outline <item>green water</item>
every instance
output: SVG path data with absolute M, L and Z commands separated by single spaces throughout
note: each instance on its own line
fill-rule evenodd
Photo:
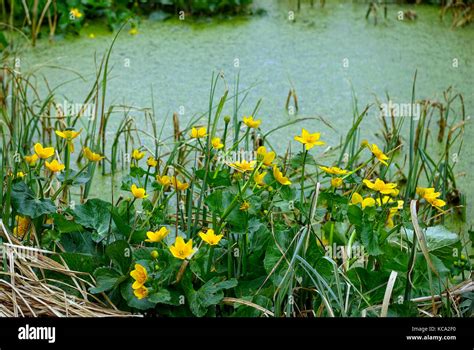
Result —
M 305 5 L 294 21 L 288 21 L 288 11 L 294 9 L 289 1 L 276 2 L 263 1 L 256 3 L 267 10 L 267 15 L 225 20 L 211 20 L 200 23 L 172 20 L 163 22 L 143 21 L 136 37 L 124 32 L 118 39 L 111 58 L 112 73 L 107 98 L 107 104 L 121 104 L 143 107 L 151 107 L 151 90 L 153 86 L 155 110 L 160 123 L 183 105 L 182 126 L 193 116 L 207 110 L 211 76 L 212 72 L 222 71 L 230 89 L 239 71 L 242 89 L 255 85 L 242 106 L 242 114 L 251 113 L 258 99 L 264 98 L 258 115 L 263 121 L 262 128 L 268 130 L 293 118 L 321 116 L 333 126 L 334 130 L 317 121 L 308 121 L 277 132 L 272 137 L 273 142 L 281 152 L 292 142 L 292 136 L 300 132 L 301 126 L 322 133 L 322 138 L 329 144 L 336 145 L 349 128 L 352 116 L 352 87 L 356 93 L 361 109 L 367 104 L 375 102 L 375 95 L 383 100 L 387 91 L 395 102 L 409 103 L 414 72 L 418 70 L 417 99 L 442 100 L 442 92 L 449 86 L 464 94 L 467 114 L 473 115 L 474 26 L 453 31 L 448 20 L 440 22 L 437 7 L 421 6 L 413 7 L 393 5 L 389 6 L 389 19 L 385 23 L 380 17 L 378 26 L 364 19 L 367 6 L 328 1 L 323 10 L 317 6 L 313 9 Z M 37 48 L 26 53 L 22 60 L 29 69 L 41 65 L 57 65 L 79 72 L 88 79 L 72 81 L 57 90 L 70 101 L 80 103 L 89 91 L 95 70 L 94 55 L 100 56 L 110 44 L 112 36 L 95 27 L 88 27 L 80 39 L 56 41 L 53 45 L 43 40 Z M 472 141 L 474 130 L 470 124 L 466 130 L 465 144 L 456 171 L 467 173 L 457 180 L 471 199 L 474 191 L 469 185 L 470 170 L 474 169 Z M 41 68 L 52 87 L 75 78 L 74 73 L 56 69 Z M 362 137 L 374 140 L 374 133 L 381 125 L 374 107 L 373 113 L 364 120 Z M 284 107 L 288 91 L 292 84 L 296 89 L 300 108 L 297 116 L 288 115 Z M 412 22 L 396 20 L 397 11 L 410 8 L 415 9 L 419 20 Z M 123 115 L 117 114 L 111 118 L 111 127 L 118 124 Z M 163 134 L 171 135 L 172 124 L 169 118 Z M 452 59 L 457 59 L 460 65 L 454 69 Z M 96 33 L 95 39 L 90 39 L 86 33 Z M 231 103 L 223 113 L 231 114 Z M 234 67 L 235 59 L 239 59 L 239 68 Z M 349 64 L 348 68 L 343 66 L 345 58 Z

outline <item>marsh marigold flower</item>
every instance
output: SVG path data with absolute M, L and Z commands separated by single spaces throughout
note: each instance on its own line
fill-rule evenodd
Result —
M 171 183 L 171 177 L 166 175 L 160 176 L 161 175 L 156 175 L 156 181 L 161 185 L 164 187 L 169 186 Z
M 176 191 L 185 191 L 187 188 L 188 190 L 189 185 L 188 183 L 182 182 L 175 176 L 173 176 L 171 180 L 172 184 Z
M 178 236 L 175 241 L 174 245 L 170 246 L 170 250 L 173 256 L 179 259 L 183 260 L 187 258 L 192 255 L 194 251 L 192 246 L 193 242 L 191 238 L 186 244 L 184 241 L 183 237 L 179 236 Z
M 58 172 L 62 171 L 65 167 L 65 165 L 60 163 L 59 163 L 56 159 L 51 162 L 46 161 L 45 164 L 45 165 L 50 171 L 54 173 L 54 172 Z
M 369 197 L 368 197 L 364 199 L 358 192 L 354 192 L 351 198 L 351 204 L 355 205 L 360 204 L 361 204 L 363 210 L 364 209 L 367 207 L 372 207 L 375 205 L 375 201 L 373 198 Z
M 220 149 L 224 147 L 224 144 L 222 143 L 220 138 L 218 137 L 214 137 L 211 142 L 213 148 L 216 149 Z
M 150 167 L 156 167 L 158 163 L 158 162 L 154 157 L 150 156 L 151 157 L 148 157 L 147 161 L 147 165 Z
M 73 153 L 74 151 L 74 145 L 72 141 L 74 139 L 78 137 L 82 130 L 81 130 L 77 132 L 73 130 L 70 129 L 62 131 L 58 130 L 55 131 L 56 135 L 66 140 L 70 152 Z
M 348 170 L 345 170 L 335 166 L 333 167 L 331 167 L 319 166 L 320 169 L 329 174 L 336 175 L 344 175 L 348 173 Z
M 206 233 L 202 232 L 203 231 L 199 232 L 199 235 L 203 241 L 212 246 L 217 245 L 222 238 L 223 236 L 223 234 L 216 235 L 213 229 L 208 229 Z
M 26 163 L 31 166 L 34 166 L 36 163 L 38 159 L 38 156 L 35 152 L 34 154 L 25 156 L 24 158 Z
M 266 177 L 267 172 L 263 172 L 261 173 L 256 172 L 254 175 L 254 179 L 255 183 L 259 186 L 264 186 L 266 185 L 264 181 L 265 175 Z
M 146 270 L 143 266 L 139 264 L 135 264 L 134 268 L 135 269 L 130 272 L 130 276 L 136 281 L 132 284 L 132 289 L 138 289 L 142 287 L 145 283 L 148 277 L 147 271 Z
M 14 236 L 20 239 L 24 239 L 23 238 L 28 231 L 30 226 L 30 220 L 28 217 L 22 216 L 17 215 L 15 218 L 18 224 L 14 227 L 13 232 Z
M 207 131 L 205 127 L 201 127 L 199 128 L 193 127 L 191 131 L 191 138 L 203 138 L 207 136 Z
M 397 213 L 398 212 L 398 208 L 396 207 L 392 208 L 390 208 L 389 213 L 388 215 L 386 224 L 388 228 L 392 228 L 394 227 L 394 223 L 393 218 Z
M 134 197 L 139 199 L 143 199 L 147 197 L 146 192 L 144 188 L 140 188 L 138 187 L 134 184 L 132 184 L 131 189 L 131 191 Z
M 42 159 L 46 159 L 52 156 L 53 156 L 55 151 L 53 147 L 43 147 L 40 143 L 36 143 L 34 146 L 34 149 L 37 156 Z
M 239 161 L 237 161 L 233 163 L 230 163 L 229 165 L 242 172 L 246 172 L 253 171 L 254 167 L 255 167 L 256 161 L 251 161 L 249 162 L 244 159 L 245 160 Z
M 242 201 L 244 202 L 240 205 L 239 210 L 244 211 L 248 211 L 248 210 L 250 207 L 250 203 L 247 201 Z
M 140 152 L 138 149 L 134 149 L 132 153 L 132 158 L 138 161 L 142 159 L 145 155 L 145 152 Z
M 129 32 L 130 35 L 137 35 L 138 33 L 138 29 L 135 27 L 134 27 L 130 29 Z
M 294 139 L 304 145 L 306 150 L 309 150 L 315 146 L 325 145 L 325 142 L 321 141 L 319 141 L 320 137 L 320 133 L 318 132 L 310 134 L 307 130 L 303 128 L 301 136 L 295 136 Z
M 341 187 L 343 183 L 343 179 L 338 177 L 336 177 L 331 179 L 331 186 L 336 188 Z
M 90 148 L 86 147 L 83 149 L 84 155 L 89 161 L 93 162 L 97 162 L 105 158 L 105 157 L 101 155 L 90 150 Z
M 25 175 L 22 171 L 18 171 L 16 174 L 16 178 L 24 178 L 25 176 Z
M 243 118 L 243 122 L 247 127 L 252 128 L 257 128 L 260 126 L 261 122 L 261 120 L 259 119 L 254 120 L 253 116 L 244 116 Z
M 147 297 L 148 295 L 148 289 L 144 286 L 139 287 L 141 288 L 134 289 L 134 295 L 140 300 Z
M 81 13 L 79 9 L 75 8 L 71 8 L 69 12 L 71 16 L 77 19 L 78 19 L 82 18 L 83 14 Z
M 364 178 L 363 182 L 367 187 L 371 189 L 379 192 L 382 194 L 392 195 L 396 195 L 398 194 L 398 190 L 396 189 L 397 185 L 398 184 L 392 183 L 385 183 L 384 181 L 377 178 L 374 183 L 369 180 Z
M 148 242 L 152 242 L 154 243 L 162 241 L 169 233 L 169 230 L 165 227 L 161 227 L 159 230 L 155 231 L 148 231 L 146 234 L 148 238 L 144 241 Z
M 426 201 L 432 205 L 433 207 L 440 208 L 446 205 L 446 203 L 444 200 L 437 198 L 442 194 L 439 192 L 435 192 L 435 188 L 429 188 L 417 187 L 416 190 L 417 194 L 418 194 L 423 197 Z
M 272 151 L 268 152 L 265 146 L 260 146 L 257 150 L 257 156 L 260 162 L 261 160 L 264 166 L 271 166 L 276 156 L 276 153 Z
M 389 157 L 382 152 L 382 150 L 380 150 L 376 144 L 372 144 L 369 148 L 373 154 L 380 162 L 386 166 L 388 166 L 388 163 L 385 161 L 390 159 L 389 158 Z
M 273 170 L 273 174 L 275 178 L 280 184 L 285 185 L 291 185 L 291 182 L 288 177 L 283 176 L 282 172 L 280 171 L 276 165 L 274 165 Z

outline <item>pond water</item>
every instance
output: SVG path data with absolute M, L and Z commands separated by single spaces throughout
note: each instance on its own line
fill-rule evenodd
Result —
M 312 9 L 305 5 L 300 13 L 295 13 L 295 21 L 288 20 L 288 11 L 296 8 L 292 2 L 261 1 L 256 4 L 266 10 L 266 15 L 224 20 L 210 20 L 199 23 L 178 20 L 158 21 L 145 20 L 139 25 L 139 35 L 120 34 L 111 58 L 112 71 L 107 98 L 108 104 L 121 104 L 145 107 L 151 107 L 151 90 L 153 86 L 155 109 L 160 123 L 183 105 L 182 125 L 193 116 L 207 111 L 211 73 L 223 70 L 228 86 L 232 87 L 236 75 L 239 71 L 241 88 L 245 89 L 255 84 L 242 107 L 242 114 L 251 113 L 258 99 L 264 98 L 258 116 L 264 120 L 262 126 L 266 131 L 295 117 L 321 116 L 333 126 L 335 131 L 318 121 L 309 121 L 281 130 L 273 135 L 273 143 L 281 150 L 285 149 L 302 126 L 315 131 L 322 131 L 322 138 L 330 144 L 336 144 L 349 128 L 352 117 L 352 88 L 356 92 L 361 110 L 366 104 L 375 102 L 375 95 L 383 100 L 387 91 L 395 102 L 409 103 L 414 72 L 418 69 L 417 98 L 442 99 L 442 92 L 450 86 L 464 94 L 467 114 L 473 114 L 474 26 L 451 31 L 449 20 L 439 21 L 439 7 L 421 6 L 417 7 L 390 5 L 387 22 L 380 18 L 378 25 L 364 19 L 367 6 L 328 0 L 323 10 L 318 6 Z M 78 103 L 84 99 L 90 88 L 95 70 L 94 56 L 100 57 L 112 40 L 112 35 L 92 26 L 86 29 L 80 39 L 61 40 L 51 44 L 44 39 L 36 49 L 27 51 L 22 61 L 30 68 L 39 65 L 56 65 L 74 70 L 86 77 L 86 81 L 76 79 L 57 90 L 70 101 Z M 468 174 L 458 180 L 470 199 L 474 192 L 468 185 L 469 173 L 474 167 L 472 140 L 474 133 L 473 125 L 469 125 L 466 130 L 465 147 L 457 171 Z M 41 68 L 52 87 L 75 78 L 72 72 L 48 68 Z M 300 107 L 298 116 L 289 116 L 284 107 L 290 86 L 296 89 Z M 362 137 L 373 140 L 380 123 L 376 113 L 365 119 Z M 397 11 L 414 8 L 419 16 L 416 21 L 397 21 Z M 171 135 L 172 125 L 169 118 L 163 134 Z M 112 116 L 111 125 L 117 125 L 122 115 Z M 458 67 L 453 67 L 453 58 L 459 61 Z M 231 102 L 224 113 L 231 114 Z M 235 59 L 239 59 L 239 69 L 234 67 Z M 87 36 L 92 32 L 96 34 L 94 40 Z

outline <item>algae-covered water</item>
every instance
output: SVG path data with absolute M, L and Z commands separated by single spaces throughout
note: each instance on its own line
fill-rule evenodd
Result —
M 262 128 L 268 130 L 293 118 L 321 116 L 333 126 L 334 130 L 320 122 L 310 121 L 281 130 L 273 135 L 273 144 L 283 151 L 303 126 L 313 131 L 322 131 L 322 138 L 329 144 L 337 144 L 349 128 L 352 117 L 352 90 L 356 93 L 360 109 L 369 103 L 375 103 L 375 95 L 383 100 L 387 92 L 395 103 L 410 103 L 414 72 L 418 71 L 416 99 L 442 100 L 442 92 L 450 86 L 464 95 L 467 115 L 473 114 L 474 40 L 474 26 L 451 31 L 450 20 L 440 21 L 438 6 L 406 6 L 390 5 L 387 22 L 380 17 L 378 25 L 364 19 L 367 5 L 328 1 L 323 9 L 318 6 L 312 9 L 305 5 L 300 13 L 295 13 L 295 21 L 288 20 L 289 10 L 295 10 L 291 2 L 259 1 L 255 6 L 265 8 L 267 14 L 242 18 L 205 20 L 200 22 L 172 20 L 163 21 L 143 20 L 135 37 L 124 31 L 118 38 L 111 57 L 112 74 L 108 86 L 107 103 L 151 107 L 151 92 L 153 88 L 155 111 L 160 123 L 174 112 L 184 112 L 180 119 L 184 125 L 192 116 L 207 111 L 212 72 L 223 72 L 228 85 L 231 90 L 236 76 L 240 72 L 240 87 L 244 89 L 253 86 L 241 109 L 242 114 L 250 113 L 259 99 L 263 99 L 258 115 L 263 121 Z M 70 102 L 79 103 L 85 98 L 93 82 L 96 67 L 94 56 L 100 58 L 114 36 L 92 25 L 86 29 L 80 38 L 59 40 L 52 44 L 42 40 L 37 48 L 26 52 L 22 60 L 30 69 L 39 65 L 55 65 L 78 71 L 86 80 L 76 79 L 57 89 Z M 468 187 L 470 169 L 474 169 L 472 142 L 474 130 L 471 124 L 467 126 L 464 148 L 455 171 L 467 173 L 458 180 L 468 197 L 473 197 L 474 191 Z M 52 87 L 76 78 L 75 73 L 46 67 L 41 69 Z M 380 125 L 377 112 L 364 120 L 362 137 L 373 140 Z M 300 110 L 297 116 L 288 114 L 284 107 L 288 91 L 293 86 L 296 90 Z M 416 21 L 397 21 L 397 11 L 414 8 L 418 16 Z M 122 116 L 117 113 L 110 121 L 112 128 L 118 124 Z M 163 134 L 171 135 L 172 125 L 169 118 Z M 223 112 L 231 114 L 231 105 Z M 94 39 L 88 38 L 90 33 L 96 34 Z

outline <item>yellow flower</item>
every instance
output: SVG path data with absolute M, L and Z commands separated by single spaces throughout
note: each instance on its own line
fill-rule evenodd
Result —
M 72 141 L 74 139 L 78 137 L 82 130 L 81 128 L 81 130 L 77 132 L 73 130 L 69 130 L 61 131 L 57 130 L 55 131 L 56 135 L 66 140 L 69 148 L 69 150 L 72 154 L 74 151 L 74 145 Z
M 331 186 L 336 188 L 341 187 L 343 183 L 343 179 L 338 177 L 334 178 L 332 178 L 331 181 Z
M 83 15 L 80 11 L 79 9 L 75 8 L 71 8 L 69 13 L 71 13 L 69 14 L 75 18 L 80 19 Z
M 161 175 L 156 175 L 156 179 L 159 184 L 165 187 L 170 185 L 171 183 L 171 177 L 166 175 L 160 176 Z
M 132 153 L 132 158 L 138 161 L 139 160 L 140 160 L 145 156 L 145 152 L 140 152 L 138 149 L 134 149 Z
M 440 208 L 446 205 L 446 203 L 444 200 L 437 198 L 442 194 L 439 192 L 435 192 L 435 188 L 429 188 L 417 187 L 416 190 L 417 194 L 418 194 L 423 197 L 426 201 L 432 205 L 433 207 Z
M 263 165 L 267 166 L 271 166 L 276 156 L 275 152 L 271 151 L 272 152 L 268 152 L 265 146 L 260 146 L 257 150 L 257 156 L 260 161 L 262 161 Z
M 376 201 L 378 206 L 381 206 L 388 203 L 394 203 L 394 200 L 389 196 L 383 196 L 381 201 L 380 198 L 377 198 Z
M 17 224 L 15 228 L 14 226 L 13 232 L 14 236 L 20 239 L 24 239 L 23 238 L 28 231 L 30 226 L 30 220 L 28 217 L 22 216 L 17 215 L 15 218 L 17 222 Z
M 62 171 L 65 167 L 65 165 L 64 164 L 60 164 L 56 159 L 51 162 L 51 163 L 47 161 L 45 162 L 45 166 L 52 172 L 58 172 Z
M 248 172 L 253 170 L 255 166 L 256 162 L 257 161 L 253 161 L 247 162 L 245 159 L 241 161 L 242 162 L 237 161 L 234 163 L 228 164 L 232 167 L 233 167 L 242 172 Z
M 216 149 L 220 149 L 224 147 L 223 143 L 222 143 L 220 138 L 218 137 L 214 137 L 211 142 L 213 148 Z
M 368 197 L 364 199 L 358 192 L 354 192 L 351 198 L 351 204 L 355 205 L 360 203 L 362 207 L 362 209 L 365 209 L 367 207 L 372 207 L 375 205 L 375 201 L 373 198 L 369 197 Z
M 90 150 L 90 148 L 86 147 L 83 150 L 85 156 L 89 161 L 93 162 L 97 162 L 105 158 L 105 157 L 101 155 Z
M 18 173 L 17 171 L 16 178 L 24 178 L 25 176 L 25 175 L 22 171 L 19 171 Z
M 179 180 L 178 180 L 176 176 L 173 176 L 171 180 L 172 182 L 172 184 L 176 191 L 182 191 L 186 190 L 189 186 L 189 184 L 184 182 L 182 182 Z
M 194 126 L 191 131 L 191 138 L 203 138 L 207 136 L 207 131 L 205 127 L 195 128 Z
M 139 264 L 135 264 L 134 268 L 136 268 L 130 272 L 130 276 L 135 280 L 131 287 L 134 289 L 138 289 L 142 287 L 145 283 L 148 277 L 147 271 L 146 270 L 143 266 Z
M 179 259 L 183 260 L 187 258 L 192 255 L 194 251 L 192 245 L 193 243 L 191 238 L 186 244 L 181 236 L 178 236 L 175 241 L 174 245 L 170 246 L 170 250 L 173 256 Z
M 88 35 L 90 39 L 94 39 L 96 37 L 94 33 L 91 33 Z
M 144 188 L 140 188 L 138 187 L 134 184 L 132 184 L 131 189 L 131 191 L 134 197 L 139 199 L 143 199 L 147 197 L 146 192 Z
M 30 166 L 34 166 L 36 163 L 38 159 L 38 156 L 35 152 L 34 154 L 25 156 L 24 158 L 26 163 L 30 165 Z
M 274 165 L 273 170 L 273 174 L 275 178 L 280 184 L 285 185 L 291 185 L 291 182 L 288 177 L 283 176 L 282 172 L 280 171 L 276 165 Z
M 147 242 L 153 242 L 153 243 L 162 241 L 169 233 L 169 231 L 166 227 L 162 227 L 158 230 L 153 232 L 154 231 L 148 231 L 146 234 L 148 238 L 148 239 L 144 240 Z
M 135 289 L 134 290 L 134 295 L 140 300 L 148 296 L 148 289 L 144 286 L 139 287 L 141 288 Z
M 150 167 L 156 167 L 158 163 L 158 162 L 154 157 L 150 156 L 151 157 L 148 157 L 147 161 L 147 165 Z
M 374 156 L 383 164 L 387 166 L 388 166 L 388 163 L 385 161 L 390 159 L 389 158 L 389 157 L 382 152 L 378 147 L 376 144 L 372 144 L 372 146 L 370 146 L 370 149 Z
M 329 174 L 336 175 L 344 175 L 348 173 L 348 170 L 346 170 L 333 166 L 335 167 L 331 167 L 319 166 L 320 169 Z
M 34 146 L 34 149 L 37 156 L 42 159 L 46 159 L 52 156 L 53 156 L 54 152 L 55 152 L 53 147 L 43 147 L 40 143 L 36 143 Z
M 243 123 L 250 128 L 257 128 L 260 126 L 261 122 L 261 120 L 260 119 L 254 120 L 253 116 L 244 116 L 243 119 Z
M 137 35 L 138 33 L 138 29 L 135 27 L 134 27 L 130 29 L 129 32 L 130 35 Z
M 368 188 L 372 189 L 381 193 L 382 194 L 393 195 L 397 195 L 399 191 L 396 188 L 397 184 L 393 183 L 385 183 L 384 181 L 377 178 L 375 182 L 376 183 L 374 183 L 367 179 L 364 179 L 363 182 Z
M 244 201 L 239 208 L 239 210 L 244 211 L 248 211 L 248 210 L 250 207 L 250 203 L 248 201 Z
M 261 173 L 256 172 L 254 175 L 254 179 L 255 183 L 259 186 L 264 186 L 266 185 L 264 181 L 265 175 L 266 177 L 267 172 L 263 172 Z
M 199 235 L 203 241 L 212 246 L 217 245 L 222 238 L 223 236 L 223 234 L 215 235 L 214 230 L 212 229 L 208 229 L 206 233 L 200 232 L 199 231 Z
M 393 218 L 398 211 L 398 208 L 396 207 L 392 208 L 390 208 L 389 214 L 387 218 L 387 223 L 386 223 L 388 228 L 392 228 L 394 227 L 394 223 Z
M 294 139 L 299 142 L 305 145 L 306 150 L 308 150 L 316 146 L 324 145 L 325 143 L 326 142 L 320 141 L 319 142 L 320 137 L 320 133 L 318 132 L 312 134 L 307 131 L 307 130 L 303 128 L 301 136 L 295 136 Z

